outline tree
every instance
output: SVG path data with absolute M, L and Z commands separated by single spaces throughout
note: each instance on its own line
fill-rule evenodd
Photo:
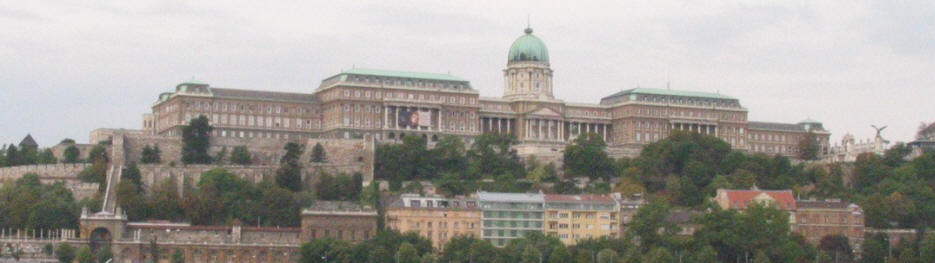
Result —
M 468 164 L 467 174 L 469 178 L 480 178 L 486 176 L 490 176 L 507 175 L 511 177 L 525 175 L 525 170 L 516 151 L 511 147 L 519 142 L 512 134 L 487 133 L 475 137 L 475 140 L 467 154 Z
M 301 178 L 301 171 L 302 167 L 299 162 L 299 158 L 303 151 L 302 146 L 293 142 L 289 142 L 284 147 L 285 152 L 280 161 L 280 166 L 277 170 L 276 175 L 276 181 L 279 186 L 293 191 L 293 193 L 302 189 Z
M 674 257 L 669 250 L 663 247 L 654 247 L 650 251 L 643 256 L 642 262 L 647 263 L 670 263 L 674 261 Z
M 803 160 L 816 160 L 818 157 L 820 148 L 817 136 L 811 131 L 808 131 L 804 137 L 798 142 L 798 157 Z
M 921 258 L 930 259 L 935 259 L 935 233 L 929 233 L 926 234 L 924 238 L 920 244 L 920 252 Z
M 185 263 L 184 255 L 180 250 L 176 250 L 173 254 L 172 256 L 171 263 Z
M 322 163 L 327 161 L 326 153 L 323 146 L 319 143 L 316 143 L 313 147 L 310 159 L 311 162 L 316 163 Z
M 113 254 L 110 246 L 104 246 L 106 247 L 99 248 L 95 255 L 96 261 L 98 263 L 105 263 L 113 259 Z
M 183 145 L 182 150 L 182 161 L 186 164 L 206 164 L 211 163 L 212 159 L 208 153 L 208 149 L 210 145 L 210 134 L 213 128 L 209 123 L 208 117 L 201 115 L 199 117 L 189 121 L 189 124 L 182 128 Z
M 539 263 L 542 259 L 542 253 L 535 248 L 535 247 L 531 245 L 527 245 L 523 250 L 521 256 L 521 263 Z
M 63 158 L 62 162 L 67 163 L 75 163 L 79 162 L 80 154 L 80 150 L 74 145 L 69 145 L 63 152 Z
M 605 151 L 606 145 L 601 136 L 595 133 L 587 133 L 579 136 L 572 143 L 566 146 L 563 156 L 564 164 L 566 175 L 575 176 L 587 176 L 592 178 L 602 178 L 607 179 L 614 174 L 614 163 L 613 159 L 609 157 Z
M 237 146 L 233 148 L 231 154 L 230 159 L 232 163 L 240 165 L 247 165 L 251 164 L 252 158 L 246 146 Z
M 756 253 L 753 260 L 754 263 L 769 263 L 771 262 L 769 257 L 761 250 L 760 250 L 756 252 Z
M 677 226 L 672 223 L 665 220 L 670 214 L 668 205 L 659 201 L 654 201 L 641 207 L 634 216 L 630 230 L 634 234 L 638 237 L 645 250 L 652 247 L 665 245 L 673 234 L 677 231 Z
M 597 262 L 600 263 L 615 263 L 617 260 L 617 252 L 611 249 L 607 248 L 600 250 L 597 255 Z
M 108 154 L 107 150 L 104 145 L 100 144 L 93 146 L 92 148 L 89 152 L 88 159 L 89 162 L 94 163 L 100 162 L 107 163 L 109 162 L 109 159 L 107 155 Z
M 225 159 L 227 159 L 227 147 L 222 147 L 220 151 L 216 152 L 215 155 L 212 160 L 212 163 L 218 164 L 222 164 L 225 163 Z
M 42 151 L 42 152 L 38 157 L 38 163 L 41 164 L 53 164 L 57 162 L 57 161 L 51 149 L 46 149 Z
M 78 251 L 76 259 L 79 263 L 95 263 L 95 258 L 88 247 L 81 247 Z
M 11 144 L 6 148 L 6 152 L 5 157 L 7 166 L 14 166 L 22 164 L 22 160 L 17 147 L 16 146 Z
M 74 140 L 70 138 L 65 138 L 59 142 L 61 143 L 59 144 L 74 144 L 76 143 L 75 140 Z
M 64 242 L 59 244 L 55 251 L 55 257 L 62 263 L 72 263 L 75 258 L 75 248 L 69 244 Z
M 699 263 L 718 263 L 718 256 L 717 252 L 712 246 L 706 245 L 699 250 L 694 256 L 694 262 Z
M 467 167 L 467 160 L 465 156 L 466 151 L 466 147 L 463 140 L 459 137 L 447 135 L 449 136 L 444 136 L 436 142 L 435 146 L 430 152 L 432 165 L 437 169 L 436 173 L 443 174 L 463 174 Z
M 399 247 L 396 257 L 398 263 L 419 263 L 420 259 L 418 252 L 413 245 L 407 242 L 403 242 Z
M 158 145 L 152 146 L 147 145 L 143 147 L 141 158 L 141 162 L 145 164 L 154 164 L 161 163 L 161 151 Z
M 549 263 L 563 263 L 570 262 L 572 261 L 572 257 L 567 248 L 563 245 L 558 245 L 560 246 L 556 246 L 552 249 L 552 253 L 549 258 Z

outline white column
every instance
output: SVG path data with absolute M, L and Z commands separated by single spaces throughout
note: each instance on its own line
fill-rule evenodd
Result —
M 546 127 L 547 133 L 546 131 L 547 137 L 547 139 L 553 139 L 553 135 L 552 130 L 553 120 L 546 120 Z
M 507 130 L 506 128 L 507 133 L 511 133 L 511 121 L 513 120 L 509 119 L 506 119 L 507 126 L 506 124 Z
M 401 107 L 396 106 L 394 112 L 396 116 L 395 120 L 394 121 L 394 127 L 397 129 L 401 128 L 399 126 L 400 108 Z
M 584 124 L 586 128 L 586 134 L 591 132 L 590 124 L 586 123 Z
M 502 133 L 503 132 L 502 125 L 502 118 L 498 118 L 497 121 L 497 131 L 498 133 Z
M 445 123 L 443 117 L 444 117 L 444 113 L 443 113 L 442 109 L 439 109 L 439 131 L 444 131 Z
M 383 127 L 385 128 L 389 128 L 388 113 L 388 107 L 386 106 L 383 107 L 384 115 L 384 120 Z
M 531 120 L 529 119 L 525 119 L 524 121 L 526 124 L 526 131 L 525 138 L 531 138 L 531 133 L 532 129 Z
M 542 133 L 542 121 L 541 119 L 537 119 L 536 121 L 537 127 L 537 134 L 536 138 L 541 139 L 543 138 Z
M 559 121 L 558 132 L 558 138 L 560 141 L 564 141 L 564 125 L 565 125 L 564 121 Z

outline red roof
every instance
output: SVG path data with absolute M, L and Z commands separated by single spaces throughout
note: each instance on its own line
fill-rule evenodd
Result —
M 550 202 L 550 201 L 559 202 L 589 202 L 610 203 L 614 203 L 613 198 L 608 195 L 596 195 L 592 194 L 572 195 L 550 194 L 545 194 L 545 201 Z
M 796 210 L 796 203 L 792 190 L 725 190 L 731 208 L 742 210 L 749 206 L 753 199 L 763 193 L 764 193 L 772 197 L 783 210 Z

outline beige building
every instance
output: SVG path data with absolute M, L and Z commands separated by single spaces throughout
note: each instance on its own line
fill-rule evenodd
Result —
M 451 238 L 460 235 L 478 237 L 480 232 L 481 212 L 478 208 L 476 199 L 460 197 L 453 198 L 433 197 L 422 197 L 410 194 L 404 194 L 395 200 L 386 207 L 385 223 L 386 227 L 403 233 L 414 232 L 432 241 L 434 247 L 441 250 Z
M 717 93 L 663 89 L 637 88 L 620 91 L 603 98 L 597 103 L 578 103 L 566 102 L 553 96 L 553 78 L 548 51 L 543 41 L 529 27 L 509 48 L 506 66 L 503 70 L 504 90 L 501 97 L 481 97 L 468 80 L 447 74 L 408 72 L 356 68 L 344 71 L 323 80 L 313 93 L 290 93 L 220 88 L 193 81 L 179 84 L 174 92 L 162 93 L 150 112 L 143 116 L 143 126 L 148 133 L 177 135 L 187 120 L 204 114 L 216 128 L 215 136 L 254 138 L 287 138 L 320 137 L 345 138 L 372 136 L 381 141 L 394 141 L 405 135 L 423 136 L 433 142 L 443 135 L 454 135 L 466 138 L 485 133 L 507 133 L 515 135 L 522 142 L 515 147 L 521 156 L 535 155 L 555 161 L 559 160 L 560 148 L 579 135 L 586 133 L 596 133 L 608 142 L 610 152 L 615 156 L 636 155 L 643 145 L 660 140 L 677 130 L 691 131 L 719 137 L 739 150 L 796 156 L 798 143 L 809 132 L 815 132 L 824 153 L 828 153 L 828 138 L 830 134 L 820 123 L 809 119 L 798 123 L 755 122 L 747 120 L 747 110 L 737 98 Z
M 566 245 L 575 245 L 579 240 L 592 239 L 603 237 L 617 237 L 619 232 L 619 222 L 618 217 L 619 207 L 613 197 L 609 195 L 592 195 L 588 194 L 578 195 L 557 195 L 547 194 L 545 198 L 545 234 L 556 237 Z
M 377 212 L 374 208 L 368 207 L 364 207 L 354 202 L 342 201 L 329 201 L 317 200 L 313 206 L 305 209 L 301 212 L 302 222 L 302 231 L 301 229 L 302 240 L 306 240 L 328 238 L 353 242 L 358 242 L 370 239 L 376 235 L 379 217 Z
M 823 237 L 834 235 L 839 235 L 847 237 L 852 248 L 859 253 L 863 242 L 865 229 L 864 222 L 864 216 L 862 208 L 856 204 L 844 202 L 839 199 L 829 199 L 827 200 L 797 200 L 796 223 L 793 227 L 793 230 L 805 237 L 806 241 L 814 245 L 818 245 Z

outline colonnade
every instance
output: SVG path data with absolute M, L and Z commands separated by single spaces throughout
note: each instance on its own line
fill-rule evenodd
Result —
M 716 125 L 701 124 L 693 123 L 671 123 L 670 126 L 671 130 L 676 130 L 689 131 L 707 135 L 712 135 L 716 137 L 718 136 L 718 126 Z

